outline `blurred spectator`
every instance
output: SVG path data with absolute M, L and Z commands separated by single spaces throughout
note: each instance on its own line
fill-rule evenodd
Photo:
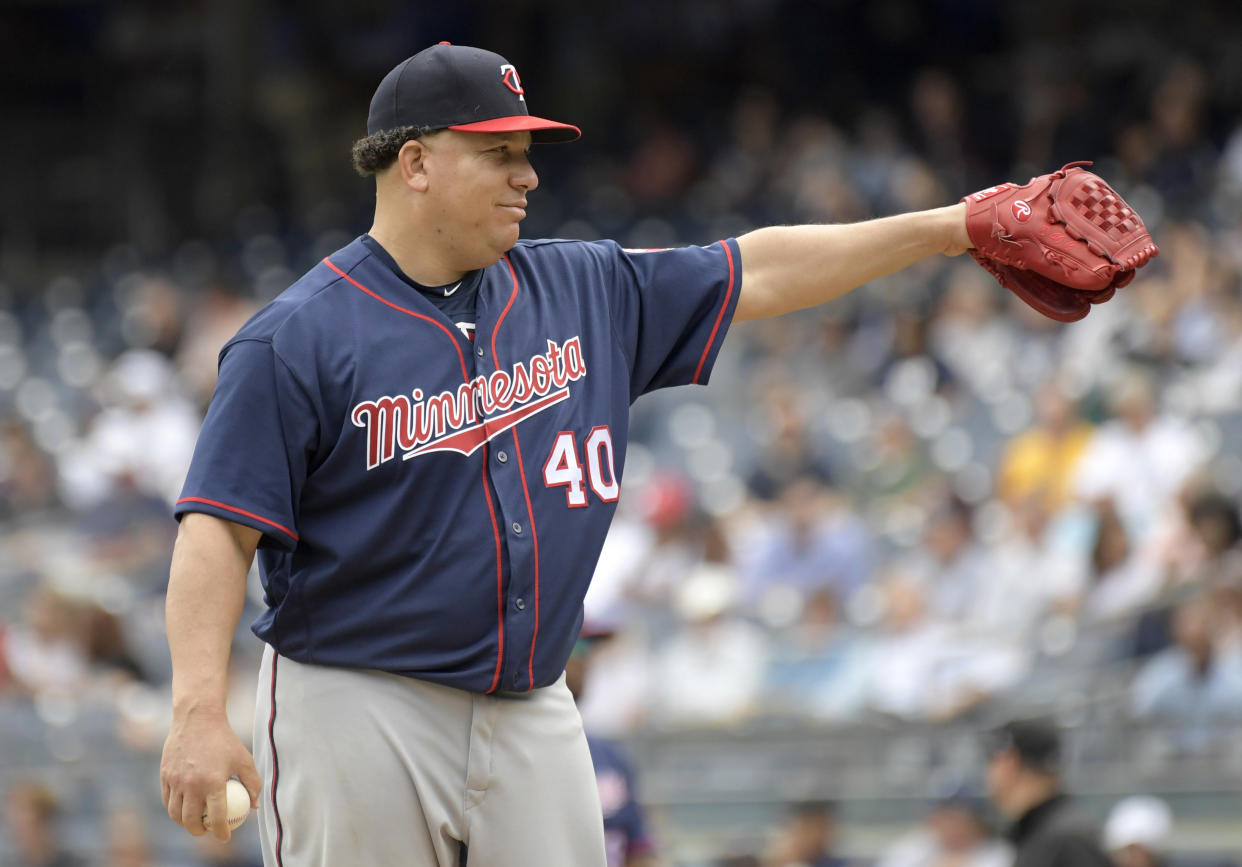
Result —
M 1214 312 L 1214 323 L 1223 345 L 1215 355 L 1203 359 L 1203 366 L 1192 378 L 1200 409 L 1208 413 L 1232 413 L 1242 409 L 1242 305 L 1238 304 L 1236 288 L 1231 288 L 1229 301 L 1219 310 Z M 1242 129 L 1237 135 L 1240 161 L 1242 159 Z
M 697 158 L 694 141 L 686 133 L 681 125 L 670 123 L 661 118 L 647 118 L 647 127 L 639 137 L 639 144 L 632 154 L 623 175 L 626 188 L 646 210 L 680 196 L 697 170 Z
M 1004 532 L 993 549 L 993 571 L 970 606 L 970 626 L 990 634 L 1011 636 L 1020 641 L 1028 640 L 1048 616 L 1074 611 L 1089 567 L 1084 546 L 1088 517 L 1079 510 L 1067 510 L 1055 516 L 1049 513 L 1048 501 L 1041 493 L 1033 492 L 1012 504 Z
M 1202 448 L 1192 429 L 1182 421 L 1159 410 L 1154 385 L 1149 375 L 1133 368 L 1115 382 L 1108 394 L 1109 404 L 1115 418 L 1098 429 L 1080 460 L 1075 486 L 1077 495 L 1088 502 L 1112 501 L 1128 535 L 1138 539 L 1147 537 L 1155 531 L 1164 512 L 1191 474 L 1204 459 Z
M 919 828 L 888 847 L 877 861 L 875 867 L 1009 867 L 1013 863 L 1014 853 L 1009 845 L 996 837 L 985 815 L 985 803 L 967 793 L 955 793 L 936 800 Z
M 54 793 L 45 785 L 35 780 L 21 780 L 10 786 L 5 798 L 5 819 L 15 858 L 14 867 L 75 867 L 87 863 L 68 851 L 58 839 L 57 819 L 60 812 L 59 803 Z
M 923 584 L 932 615 L 946 623 L 968 619 L 974 601 L 978 599 L 994 570 L 991 552 L 976 541 L 972 524 L 972 511 L 966 503 L 951 495 L 942 501 L 929 518 L 921 547 L 907 567 Z
M 1047 509 L 1054 515 L 1069 503 L 1073 494 L 1072 484 L 1081 458 L 1092 436 L 1092 427 L 1078 418 L 1076 405 L 1055 381 L 1048 381 L 1039 388 L 1036 404 L 1036 424 L 1013 439 L 1006 446 L 998 471 L 998 492 L 1007 503 L 1014 505 L 1034 496 L 1042 498 Z
M 993 279 L 972 261 L 963 261 L 954 264 L 948 274 L 947 285 L 930 326 L 929 342 L 937 357 L 951 370 L 955 379 L 966 384 L 978 395 L 990 395 L 1006 388 L 1015 373 L 1012 364 L 1014 353 L 1014 330 L 1011 321 L 1000 315 L 1000 305 L 1006 299 L 996 291 Z
M 1162 195 L 1171 210 L 1178 215 L 1193 212 L 1195 205 L 1203 196 L 1211 179 L 1216 155 L 1211 139 L 1204 135 L 1202 127 L 1208 91 L 1209 75 L 1199 61 L 1188 57 L 1182 57 L 1169 64 L 1160 83 L 1150 99 L 1150 121 L 1155 153 L 1148 179 Z
M 798 483 L 809 482 L 827 485 L 832 481 L 831 473 L 825 461 L 812 450 L 810 437 L 801 401 L 801 392 L 788 383 L 768 384 L 761 395 L 766 423 L 756 465 L 748 480 L 748 486 L 754 495 L 764 501 L 778 500 L 789 487 Z
M 259 308 L 254 300 L 244 297 L 231 286 L 223 283 L 214 282 L 207 284 L 194 298 L 195 309 L 186 317 L 192 317 L 194 328 L 187 333 L 181 343 L 175 359 L 179 375 L 188 388 L 189 394 L 199 407 L 205 410 L 215 386 L 219 352 L 223 346 Z
M 655 845 L 648 832 L 644 812 L 638 801 L 632 765 L 622 746 L 612 739 L 593 734 L 587 726 L 587 739 L 596 775 L 603 815 L 607 867 L 652 867 L 656 864 Z M 593 657 L 601 645 L 610 641 L 615 633 L 611 625 L 585 623 L 565 668 L 566 684 L 576 701 L 582 696 L 584 685 L 593 665 Z
M 768 640 L 759 628 L 731 613 L 737 596 L 736 575 L 731 568 L 719 563 L 702 563 L 685 576 L 676 592 L 676 609 L 685 627 L 656 652 L 656 709 L 661 722 L 675 726 L 719 726 L 737 724 L 757 711 L 769 654 Z
M 1104 827 L 1103 837 L 1105 847 L 1111 856 L 1115 867 L 1164 867 L 1166 860 L 1164 856 L 1172 828 L 1172 814 L 1167 804 L 1159 798 L 1148 796 L 1132 796 L 1119 801 L 1111 808 Z
M 591 667 L 581 675 L 582 683 L 577 700 L 580 713 L 588 730 L 601 736 L 620 737 L 633 732 L 645 723 L 652 707 L 653 662 L 642 627 L 630 622 L 591 650 Z
M 1099 621 L 1112 620 L 1137 612 L 1158 597 L 1164 587 L 1165 577 L 1161 563 L 1146 552 L 1131 545 L 1130 534 L 1110 499 L 1097 504 L 1095 511 L 1096 535 L 1090 559 L 1091 571 L 1081 601 L 1082 612 L 1087 618 Z
M 633 510 L 624 510 L 612 524 L 594 574 L 586 604 L 592 617 L 615 621 L 636 615 L 652 620 L 657 631 L 668 625 L 662 622 L 670 612 L 672 597 L 685 574 L 705 559 L 715 562 L 729 561 L 729 552 L 717 521 L 697 505 L 693 485 L 678 473 L 662 472 L 626 496 L 625 505 Z
M 140 273 L 132 273 L 123 283 L 122 295 L 124 308 L 123 335 L 128 345 L 142 348 L 164 356 L 171 356 L 179 346 L 186 323 L 184 289 L 165 276 Z
M 954 377 L 949 368 L 930 350 L 928 333 L 929 321 L 908 303 L 886 312 L 886 319 L 879 327 L 888 332 L 891 343 L 877 375 L 876 385 L 896 405 L 913 405 L 933 394 L 938 393 L 954 384 Z
M 823 590 L 810 595 L 801 606 L 800 616 L 793 625 L 780 631 L 774 645 L 772 659 L 765 677 L 765 708 L 772 714 L 794 716 L 805 715 L 817 720 L 842 721 L 854 718 L 862 711 L 867 689 L 865 666 L 860 664 L 860 655 L 864 652 L 859 639 L 842 619 L 837 602 L 831 591 Z
M 607 641 L 597 642 L 591 649 L 591 666 L 580 673 L 581 681 L 576 701 L 587 730 L 600 736 L 619 737 L 632 733 L 646 722 L 653 704 L 653 661 L 643 624 L 636 620 L 614 620 L 610 614 L 593 611 L 588 601 L 585 623 L 595 623 L 613 631 Z
M 944 626 L 928 618 L 926 599 L 920 585 L 899 574 L 887 576 L 881 584 L 883 615 L 880 633 L 872 638 L 865 657 L 866 675 L 861 679 L 867 686 L 868 705 L 878 712 L 900 718 L 912 719 L 924 717 L 937 697 L 938 688 L 934 683 L 934 673 L 946 639 Z
M 99 673 L 110 673 L 120 680 L 149 681 L 148 677 L 129 644 L 123 621 L 116 615 L 94 602 L 86 601 L 79 604 L 77 612 L 77 635 L 89 664 L 93 670 Z
M 776 837 L 762 861 L 762 867 L 847 867 L 848 861 L 836 853 L 838 829 L 836 804 L 828 801 L 809 801 L 793 805 L 786 820 L 777 831 Z
M 102 393 L 103 408 L 92 421 L 85 437 L 61 458 L 61 490 L 68 504 L 80 510 L 93 509 L 124 495 L 155 498 L 170 506 L 179 494 L 201 421 L 197 409 L 182 393 L 169 360 L 152 350 L 130 350 L 118 358 L 106 376 Z
M 787 203 L 790 213 L 802 222 L 835 221 L 850 221 L 863 218 L 866 212 L 865 204 L 853 188 L 845 174 L 844 158 L 845 146 L 839 129 L 823 117 L 804 115 L 793 120 L 786 130 L 784 152 L 775 164 L 773 186 Z
M 29 427 L 14 420 L 5 420 L 0 426 L 0 519 L 14 520 L 20 517 L 28 518 L 42 510 L 50 509 L 58 505 L 55 465 L 34 441 Z
M 752 537 L 739 546 L 738 564 L 742 574 L 741 600 L 747 608 L 758 605 L 771 593 L 793 589 L 802 598 L 824 589 L 841 600 L 848 600 L 869 578 L 874 565 L 872 542 L 867 526 L 852 510 L 849 503 L 834 491 L 808 477 L 791 483 L 781 491 L 777 507 L 766 511 Z
M 882 414 L 873 427 L 868 442 L 863 446 L 860 470 L 854 481 L 853 490 L 856 499 L 864 503 L 877 500 L 891 506 L 908 499 L 914 499 L 929 480 L 935 479 L 935 469 L 911 427 L 902 415 L 896 412 Z
M 1134 680 L 1131 704 L 1132 713 L 1138 718 L 1161 720 L 1172 724 L 1175 744 L 1183 749 L 1202 749 L 1230 734 L 1242 718 L 1242 645 L 1221 629 L 1224 613 L 1206 596 L 1198 596 L 1180 604 L 1174 615 L 1173 630 L 1175 645 L 1156 654 L 1143 665 Z
M 1203 490 L 1188 489 L 1181 498 L 1185 523 L 1184 532 L 1173 536 L 1168 543 L 1172 550 L 1166 558 L 1181 582 L 1193 582 L 1211 586 L 1226 580 L 1226 576 L 1237 571 L 1242 539 L 1242 520 L 1237 502 L 1233 498 L 1227 497 L 1210 488 Z
M 1237 501 L 1210 490 L 1194 498 L 1189 507 L 1191 523 L 1205 550 L 1207 557 L 1210 561 L 1217 561 L 1242 541 L 1242 524 Z
M 45 585 L 37 585 L 26 597 L 22 606 L 22 620 L 4 631 L 4 657 L 13 680 L 20 690 L 29 695 L 48 693 L 72 695 L 86 685 L 90 673 L 89 661 L 80 641 L 74 604 L 68 599 Z
M 1060 773 L 1062 758 L 1060 733 L 1049 720 L 1017 720 L 991 731 L 987 739 L 987 784 L 993 803 L 1012 824 L 1008 836 L 1017 851 L 1014 867 L 1112 867 L 1108 857 L 1099 847 L 1099 831 L 1078 813 L 1072 801 L 1062 788 Z
M 877 634 L 870 635 L 858 657 L 863 672 L 854 674 L 848 683 L 862 683 L 869 708 L 876 712 L 900 719 L 950 720 L 980 705 L 991 696 L 1015 685 L 1026 670 L 1025 651 L 1006 642 L 966 635 L 949 622 L 931 617 L 922 586 L 899 573 L 888 576 L 881 584 L 883 621 Z

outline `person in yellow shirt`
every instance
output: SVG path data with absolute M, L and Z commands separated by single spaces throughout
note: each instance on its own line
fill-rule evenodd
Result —
M 1001 460 L 998 478 L 998 491 L 1006 503 L 1013 506 L 1040 495 L 1044 498 L 1044 504 L 1050 514 L 1055 514 L 1070 502 L 1073 494 L 1072 485 L 1078 463 L 1094 432 L 1093 426 L 1079 418 L 1075 401 L 1068 397 L 1056 382 L 1052 381 L 1045 384 L 1039 391 L 1036 408 L 1037 418 L 1034 425 L 1011 440 L 1007 445 Z

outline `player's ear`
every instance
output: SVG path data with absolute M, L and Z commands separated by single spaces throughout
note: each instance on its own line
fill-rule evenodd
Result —
M 422 141 L 416 139 L 404 142 L 397 155 L 396 166 L 405 185 L 418 192 L 423 192 L 427 190 L 426 157 L 429 151 Z

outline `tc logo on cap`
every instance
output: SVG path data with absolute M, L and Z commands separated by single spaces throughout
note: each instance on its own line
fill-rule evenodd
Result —
M 521 83 L 520 78 L 516 69 L 512 64 L 504 64 L 500 68 L 504 85 L 514 93 L 518 95 L 520 100 L 524 102 L 524 89 Z

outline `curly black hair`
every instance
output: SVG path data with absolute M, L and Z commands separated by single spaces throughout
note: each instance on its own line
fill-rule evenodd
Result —
M 406 142 L 418 139 L 432 131 L 429 127 L 414 126 L 410 125 L 378 132 L 358 140 L 352 145 L 352 161 L 355 172 L 364 177 L 373 175 L 389 167 L 396 159 L 398 152 Z

